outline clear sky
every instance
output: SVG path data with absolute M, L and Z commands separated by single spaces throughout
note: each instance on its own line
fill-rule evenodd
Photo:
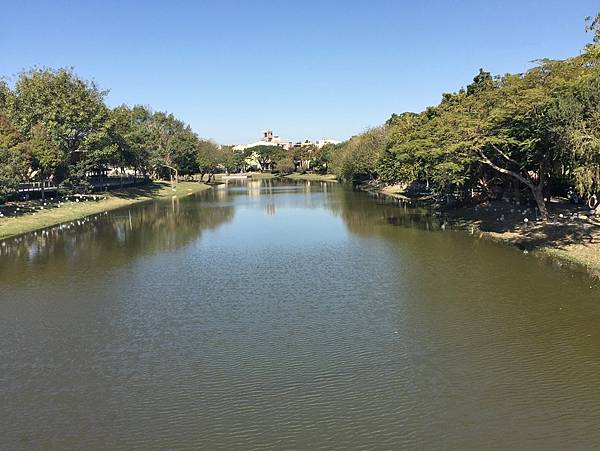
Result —
M 481 66 L 495 74 L 526 70 L 537 57 L 562 58 L 577 54 L 591 37 L 584 32 L 584 18 L 600 11 L 599 0 L 345 0 L 294 0 L 132 1 L 124 0 L 70 1 L 58 0 L 36 1 L 3 1 L 0 17 L 0 75 L 13 75 L 31 66 L 72 67 L 82 77 L 95 80 L 102 88 L 110 89 L 107 104 L 147 104 L 158 110 L 168 110 L 189 124 L 200 136 L 229 144 L 258 140 L 261 129 L 270 128 L 288 140 L 331 138 L 343 139 L 386 120 L 392 112 L 417 111 L 438 102 L 443 92 L 454 91 L 467 84 Z

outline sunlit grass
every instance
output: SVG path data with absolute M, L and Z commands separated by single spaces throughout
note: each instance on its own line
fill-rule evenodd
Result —
M 0 239 L 6 238 L 85 217 L 91 215 L 150 200 L 175 196 L 180 197 L 210 188 L 207 185 L 195 182 L 180 182 L 173 190 L 169 183 L 158 182 L 143 186 L 93 194 L 85 196 L 71 196 L 60 198 L 50 196 L 44 201 L 39 200 L 23 202 L 12 202 L 0 207 Z

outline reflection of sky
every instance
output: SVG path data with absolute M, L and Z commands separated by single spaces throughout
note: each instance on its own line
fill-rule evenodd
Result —
M 220 245 L 229 248 L 243 249 L 267 246 L 273 248 L 295 247 L 318 248 L 325 245 L 332 246 L 346 240 L 348 235 L 346 228 L 341 218 L 333 216 L 331 212 L 324 208 L 307 209 L 302 207 L 287 206 L 278 204 L 276 214 L 265 221 L 265 214 L 263 210 L 247 206 L 236 210 L 235 220 L 216 231 L 219 237 Z M 209 241 L 208 235 L 204 238 Z

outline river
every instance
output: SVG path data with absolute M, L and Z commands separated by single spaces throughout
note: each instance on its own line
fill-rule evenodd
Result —
M 3 242 L 0 254 L 0 449 L 393 449 L 590 448 L 600 443 L 600 287 L 586 275 L 457 231 L 441 230 L 427 212 L 382 202 L 334 183 L 257 180 L 223 185 L 187 198 L 152 202 L 112 212 Z

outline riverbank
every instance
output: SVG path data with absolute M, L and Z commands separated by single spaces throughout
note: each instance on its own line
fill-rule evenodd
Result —
M 181 197 L 211 188 L 207 185 L 195 182 L 180 182 L 173 190 L 168 182 L 156 182 L 148 185 L 88 195 L 78 195 L 48 198 L 44 201 L 38 200 L 15 202 L 8 203 L 0 208 L 0 240 L 82 218 L 88 216 L 147 201 L 162 198 Z
M 224 181 L 224 177 L 231 176 L 231 175 L 240 177 L 241 176 L 247 176 L 248 179 L 271 179 L 276 178 L 276 174 L 268 172 L 248 172 L 246 173 L 234 173 L 230 174 L 220 173 L 214 175 L 214 181 L 219 182 Z
M 312 181 L 318 181 L 337 182 L 336 176 L 332 174 L 325 174 L 303 173 L 293 173 L 288 175 L 282 176 L 283 178 L 299 180 Z
M 248 179 L 271 179 L 275 178 L 300 180 L 309 181 L 318 181 L 337 182 L 336 176 L 332 174 L 299 173 L 293 173 L 285 175 L 276 174 L 269 172 L 247 172 L 249 173 L 230 174 L 236 176 L 247 176 Z M 215 174 L 214 179 L 215 182 L 221 182 L 226 179 L 223 178 L 228 176 L 227 174 L 221 173 L 219 174 Z
M 559 199 L 554 199 L 548 204 L 549 218 L 546 222 L 536 220 L 533 208 L 520 206 L 501 201 L 492 202 L 472 207 L 445 209 L 443 213 L 452 227 L 464 229 L 477 233 L 481 237 L 515 246 L 526 252 L 531 252 L 583 267 L 596 277 L 600 277 L 600 223 L 583 208 Z
M 574 205 L 563 199 L 554 198 L 548 203 L 549 219 L 545 222 L 538 221 L 533 207 L 506 201 L 495 201 L 469 207 L 449 208 L 434 204 L 434 208 L 446 227 L 463 230 L 484 239 L 489 239 L 516 247 L 526 252 L 582 267 L 595 277 L 600 277 L 600 222 L 582 205 Z M 406 201 L 415 199 L 405 195 L 401 186 L 364 185 L 363 190 Z M 416 201 L 432 201 L 432 198 L 420 197 Z

